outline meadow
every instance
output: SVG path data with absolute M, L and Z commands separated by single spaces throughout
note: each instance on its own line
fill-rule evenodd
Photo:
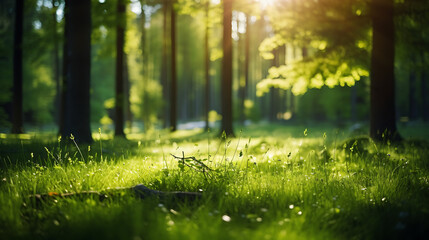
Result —
M 42 133 L 17 136 L 2 134 L 0 140 L 0 235 L 3 239 L 250 239 L 425 239 L 429 234 L 429 150 L 427 126 L 403 126 L 400 131 L 406 140 L 400 143 L 374 142 L 361 132 L 352 132 L 327 125 L 307 126 L 256 125 L 237 131 L 235 138 L 218 137 L 218 132 L 205 132 L 201 130 L 181 130 L 171 134 L 166 131 L 159 131 L 148 134 L 128 134 L 128 140 L 111 138 L 102 132 L 94 133 L 94 143 L 90 145 L 75 145 L 73 139 L 58 139 L 55 135 Z M 202 198 L 192 201 L 161 200 L 156 198 L 138 199 L 127 193 L 102 201 L 94 197 L 55 199 L 38 204 L 29 196 L 39 193 L 78 193 L 84 191 L 106 191 L 120 187 L 130 187 L 141 183 L 152 189 L 164 191 L 185 191 L 202 193 Z M 184 162 L 182 156 L 197 159 Z

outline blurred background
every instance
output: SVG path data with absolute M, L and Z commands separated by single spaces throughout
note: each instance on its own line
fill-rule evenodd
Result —
M 370 81 L 369 74 L 372 31 L 367 1 L 359 0 L 336 1 L 330 0 L 309 1 L 273 0 L 234 0 L 232 7 L 232 93 L 233 121 L 236 126 L 273 122 L 280 124 L 328 123 L 341 128 L 368 129 L 370 109 Z M 222 117 L 221 100 L 223 8 L 221 0 L 139 0 L 123 1 L 125 8 L 122 19 L 118 14 L 118 2 L 114 0 L 91 0 L 90 124 L 93 131 L 101 128 L 104 133 L 113 133 L 115 118 L 115 68 L 117 53 L 117 26 L 124 28 L 123 59 L 123 112 L 125 133 L 147 132 L 152 129 L 169 128 L 171 124 L 172 65 L 175 64 L 177 116 L 177 129 L 200 128 L 217 127 Z M 65 0 L 25 0 L 23 7 L 22 71 L 23 75 L 23 131 L 46 131 L 59 132 L 61 92 L 64 73 L 65 15 Z M 428 1 L 401 0 L 395 2 L 395 99 L 396 121 L 399 126 L 413 125 L 424 126 L 429 119 L 429 87 L 427 82 L 429 38 Z M 16 0 L 1 0 L 0 5 L 0 133 L 10 133 L 13 121 L 13 60 Z

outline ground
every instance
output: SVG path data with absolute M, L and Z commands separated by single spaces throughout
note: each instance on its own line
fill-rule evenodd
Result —
M 217 132 L 208 133 L 198 129 L 180 131 L 173 134 L 161 131 L 146 135 L 129 134 L 130 140 L 111 140 L 102 134 L 94 133 L 94 144 L 77 146 L 69 139 L 57 139 L 50 134 L 18 138 L 3 134 L 0 146 L 1 155 L 0 212 L 0 235 L 10 239 L 174 239 L 399 239 L 422 239 L 429 235 L 429 144 L 425 141 L 428 137 L 421 126 L 401 126 L 401 132 L 407 140 L 401 143 L 374 142 L 361 133 L 352 133 L 348 128 L 340 129 L 328 125 L 306 126 L 258 125 L 236 130 L 236 139 L 220 139 Z M 102 201 L 93 197 L 56 199 L 38 204 L 28 196 L 38 193 L 78 193 L 84 191 L 108 191 L 117 187 L 130 187 L 138 184 L 162 191 L 186 191 L 202 193 L 202 198 L 194 201 L 150 198 L 142 200 L 125 193 Z M 192 157 L 186 162 L 170 155 Z

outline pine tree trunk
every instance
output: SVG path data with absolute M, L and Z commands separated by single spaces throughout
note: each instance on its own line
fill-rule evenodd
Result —
M 76 141 L 88 143 L 92 142 L 92 137 L 90 127 L 90 86 L 91 52 L 91 0 L 74 0 L 69 2 L 69 11 L 67 35 L 67 64 L 68 62 L 67 76 L 65 110 L 65 119 L 63 136 L 67 136 L 74 135 Z
M 162 114 L 163 126 L 165 129 L 168 125 L 168 90 L 169 90 L 168 83 L 168 52 L 167 47 L 168 49 L 168 43 L 167 41 L 168 37 L 167 24 L 168 4 L 168 0 L 164 0 L 163 3 L 162 9 L 163 15 L 163 31 L 162 50 L 161 77 L 162 92 L 163 98 L 163 107 Z
M 233 131 L 232 100 L 232 36 L 231 38 L 232 28 L 231 24 L 232 20 L 232 0 L 223 0 L 223 38 L 222 45 L 223 49 L 222 70 L 222 82 L 221 86 L 222 90 L 221 99 L 222 119 L 221 124 L 221 133 L 225 132 L 226 135 L 230 136 L 234 135 Z
M 116 67 L 115 90 L 115 137 L 125 137 L 124 130 L 124 105 L 125 101 L 124 92 L 124 45 L 125 23 L 125 5 L 124 0 L 117 0 L 116 37 Z
M 67 88 L 68 66 L 68 32 L 70 27 L 69 24 L 69 0 L 65 0 L 64 3 L 64 31 L 63 36 L 64 40 L 63 47 L 63 56 L 62 71 L 61 88 L 60 97 L 59 120 L 59 135 L 66 136 L 65 133 L 65 120 L 67 119 L 66 114 L 66 109 L 65 111 L 66 105 Z
M 11 132 L 15 134 L 23 133 L 23 74 L 22 70 L 23 60 L 22 56 L 23 54 L 23 24 L 24 0 L 17 0 L 15 7 L 15 19 L 14 42 L 14 51 L 13 60 L 14 64 L 13 69 L 14 76 L 13 81 L 13 98 L 12 103 L 13 107 L 12 118 L 12 128 Z
M 56 92 L 54 104 L 55 121 L 59 126 L 60 116 L 60 111 L 61 105 L 60 107 L 61 89 L 60 72 L 59 47 L 59 43 L 57 31 L 58 26 L 57 21 L 57 16 L 56 12 L 58 8 L 56 0 L 52 0 L 53 11 L 52 16 L 53 26 L 52 30 L 53 44 L 53 67 L 54 79 L 56 86 Z
M 177 82 L 176 59 L 176 13 L 174 7 L 174 3 L 176 2 L 172 2 L 170 8 L 170 24 L 171 52 L 171 78 L 170 101 L 170 131 L 173 132 L 177 130 Z
M 209 122 L 210 100 L 210 63 L 209 42 L 209 16 L 210 0 L 206 0 L 205 11 L 205 34 L 204 45 L 205 77 L 205 103 L 204 107 L 205 125 L 206 132 L 209 128 Z
M 151 125 L 150 120 L 150 114 L 148 111 L 148 96 L 147 85 L 149 80 L 148 67 L 148 60 L 147 62 L 148 55 L 146 43 L 147 36 L 146 27 L 145 29 L 146 21 L 146 17 L 144 9 L 144 1 L 142 0 L 140 1 L 141 7 L 141 40 L 142 62 L 142 79 L 143 83 L 142 90 L 143 98 L 142 96 L 143 102 L 142 107 L 143 115 L 144 131 L 146 132 L 150 129 Z
M 245 101 L 247 97 L 248 86 L 249 82 L 249 62 L 250 42 L 250 18 L 249 14 L 246 14 L 246 31 L 245 36 L 244 51 L 244 55 L 245 55 L 243 67 L 244 77 L 244 83 L 242 87 L 240 83 L 241 94 L 240 99 L 241 97 L 241 112 L 240 110 L 241 115 L 241 119 L 240 119 L 243 125 L 244 125 L 246 119 L 245 112 Z
M 394 13 L 393 0 L 373 0 L 372 5 L 371 13 L 373 28 L 373 42 L 371 59 L 370 74 L 371 79 L 370 90 L 370 136 L 375 140 L 381 140 L 385 139 L 396 140 L 401 139 L 396 129 L 395 98 L 394 60 L 394 52 L 395 48 L 394 39 L 394 24 L 393 17 Z
M 129 76 L 128 61 L 128 55 L 124 53 L 124 63 L 123 67 L 124 77 L 124 86 L 125 106 L 125 116 L 126 116 L 125 120 L 127 128 L 129 129 L 129 133 L 131 133 L 133 120 L 133 117 L 131 109 L 130 94 L 131 85 Z

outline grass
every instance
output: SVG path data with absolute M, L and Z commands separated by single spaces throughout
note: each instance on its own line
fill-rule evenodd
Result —
M 224 140 L 217 138 L 214 133 L 207 133 L 196 130 L 173 133 L 160 132 L 151 136 L 133 134 L 130 140 L 102 140 L 96 133 L 94 145 L 77 147 L 72 144 L 66 144 L 66 139 L 58 140 L 43 136 L 22 139 L 7 137 L 0 139 L 1 162 L 0 179 L 0 236 L 4 239 L 258 239 L 423 239 L 429 235 L 429 145 L 423 141 L 409 141 L 396 145 L 388 143 L 375 143 L 364 137 L 350 138 L 348 133 L 324 125 L 304 131 L 305 127 L 265 126 L 253 126 L 240 133 L 236 132 L 237 138 Z M 120 187 L 130 187 L 140 183 L 154 189 L 166 191 L 203 191 L 203 198 L 195 202 L 159 201 L 155 199 L 138 200 L 129 195 L 101 202 L 96 199 L 61 199 L 53 203 L 37 205 L 27 197 L 32 194 L 54 192 L 62 193 L 95 190 L 99 191 Z M 203 173 L 183 165 L 169 154 L 192 156 L 214 170 Z M 419 133 L 414 130 L 402 129 L 406 137 L 408 132 Z M 188 162 L 190 166 L 198 167 L 196 162 Z

